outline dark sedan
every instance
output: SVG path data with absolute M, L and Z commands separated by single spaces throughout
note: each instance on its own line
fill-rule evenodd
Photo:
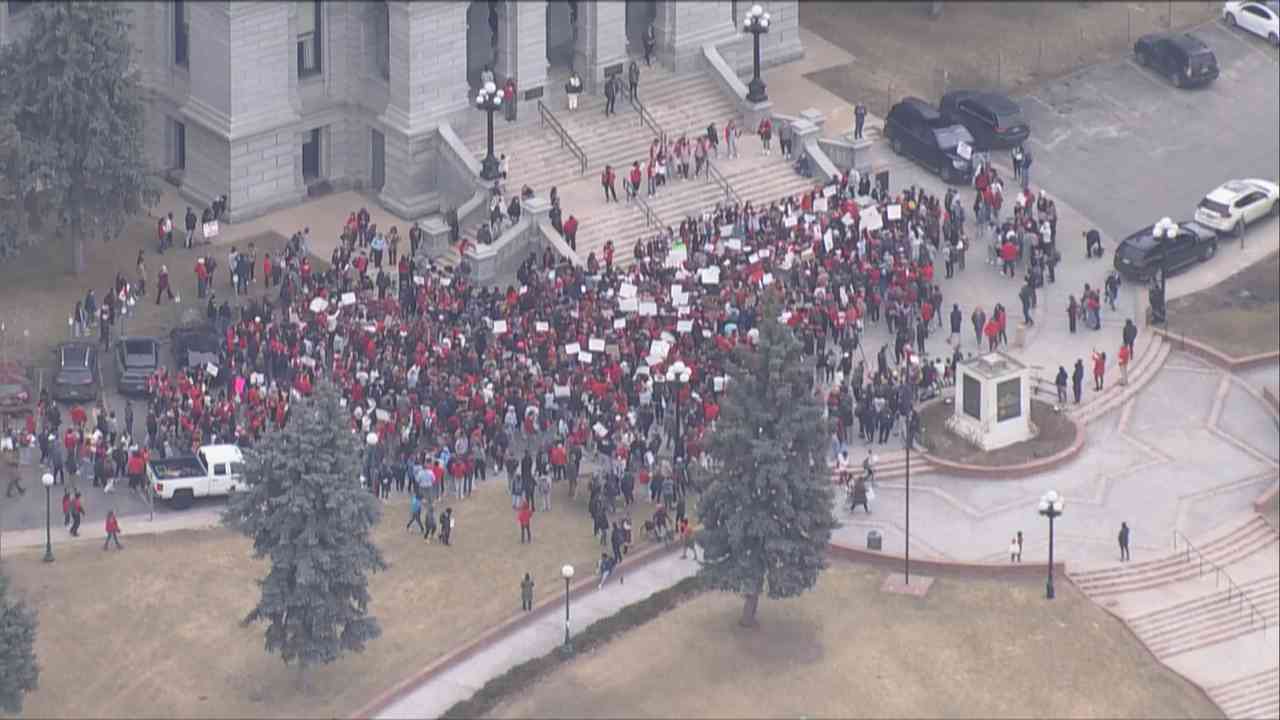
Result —
M 965 183 L 972 177 L 972 136 L 963 125 L 950 123 L 940 116 L 936 108 L 919 98 L 907 97 L 892 107 L 885 122 L 884 132 L 894 152 L 909 156 L 950 183 Z
M 54 399 L 60 401 L 92 401 L 98 398 L 101 388 L 101 374 L 99 364 L 98 348 L 95 344 L 87 342 L 70 342 L 59 345 L 55 352 L 55 370 L 51 393 Z
M 1160 268 L 1169 274 L 1193 264 L 1211 259 L 1217 253 L 1217 233 L 1212 229 L 1195 222 L 1179 222 L 1174 237 L 1156 237 L 1153 231 L 1154 226 L 1148 226 L 1132 234 L 1119 243 L 1115 253 L 1114 266 L 1124 276 L 1141 280 L 1151 279 Z
M 117 342 L 115 349 L 115 363 L 118 381 L 118 389 L 121 394 L 130 395 L 146 394 L 148 390 L 148 380 L 159 366 L 160 362 L 159 342 L 153 338 L 145 337 L 128 337 Z
M 171 349 L 176 365 L 179 369 L 198 366 L 210 363 L 221 365 L 223 341 L 216 329 L 210 324 L 202 322 L 194 322 L 176 328 L 170 332 Z
M 978 149 L 1011 148 L 1024 142 L 1030 137 L 1030 128 L 1023 116 L 1021 109 L 1013 100 L 999 93 L 964 90 L 950 92 L 942 96 L 939 108 L 941 114 L 948 122 L 962 124 L 973 137 Z

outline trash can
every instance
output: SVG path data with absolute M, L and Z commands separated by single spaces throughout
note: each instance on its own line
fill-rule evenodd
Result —
M 879 551 L 882 549 L 882 534 L 877 530 L 874 529 L 867 532 L 867 549 Z

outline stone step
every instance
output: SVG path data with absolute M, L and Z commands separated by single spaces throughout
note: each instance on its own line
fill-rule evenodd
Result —
M 1074 581 L 1086 583 L 1102 578 L 1108 578 L 1139 573 L 1151 569 L 1159 569 L 1180 560 L 1185 562 L 1187 555 L 1181 548 L 1170 555 L 1134 563 L 1117 563 L 1094 569 L 1069 573 Z M 1207 555 L 1218 551 L 1222 548 L 1228 547 L 1241 537 L 1249 536 L 1267 525 L 1260 516 L 1253 516 L 1245 523 L 1198 542 L 1198 549 Z
M 1186 619 L 1184 625 L 1166 630 L 1157 634 L 1139 634 L 1153 654 L 1162 659 L 1182 654 L 1244 636 L 1265 626 L 1273 628 L 1280 613 L 1280 598 L 1272 589 L 1269 602 L 1254 602 L 1262 616 L 1252 612 L 1250 606 L 1239 601 L 1225 602 L 1211 610 L 1207 610 Z
M 1114 384 L 1116 377 L 1112 375 L 1113 382 L 1112 389 L 1118 389 L 1118 392 L 1108 392 L 1100 398 L 1072 410 L 1072 417 L 1080 424 L 1086 424 L 1119 407 L 1132 398 L 1156 375 L 1172 351 L 1172 346 L 1160 336 L 1155 336 L 1148 344 L 1148 350 L 1143 353 L 1130 373 L 1128 386 L 1120 387 Z
M 1209 696 L 1223 711 L 1230 718 L 1272 718 L 1280 716 L 1280 667 L 1273 667 L 1257 673 L 1247 675 L 1227 683 L 1206 689 Z
M 1071 576 L 1073 581 L 1086 594 L 1095 597 L 1146 590 L 1198 577 L 1201 572 L 1199 556 L 1193 555 L 1189 561 L 1184 553 L 1177 553 L 1166 558 L 1141 564 L 1128 564 Z M 1278 543 L 1276 535 L 1261 518 L 1257 518 L 1239 531 L 1217 543 L 1200 548 L 1205 560 L 1226 567 Z
M 1135 631 L 1157 633 L 1183 623 L 1186 618 L 1225 603 L 1229 596 L 1233 599 L 1239 592 L 1233 589 L 1219 588 L 1212 593 L 1191 599 L 1153 611 L 1129 618 L 1128 623 Z M 1263 598 L 1280 588 L 1280 574 L 1256 579 L 1239 585 L 1249 599 Z

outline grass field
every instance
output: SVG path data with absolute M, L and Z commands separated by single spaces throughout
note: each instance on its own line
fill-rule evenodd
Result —
M 742 602 L 735 596 L 709 592 L 593 653 L 580 657 L 530 690 L 502 703 L 491 716 L 502 718 L 712 717 L 1196 717 L 1222 717 L 1219 711 L 1201 692 L 1157 662 L 1120 623 L 1063 581 L 1054 602 L 1044 600 L 1042 582 L 938 579 L 925 599 L 881 593 L 882 571 L 838 562 L 823 576 L 816 591 L 798 600 L 762 602 L 759 631 L 743 631 L 736 627 Z
M 600 552 L 584 510 L 585 498 L 569 503 L 565 487 L 556 487 L 552 512 L 534 515 L 534 544 L 522 546 L 503 480 L 490 479 L 470 500 L 451 502 L 458 517 L 452 549 L 422 542 L 421 535 L 404 531 L 408 502 L 401 496 L 390 501 L 375 537 L 392 567 L 371 579 L 372 609 L 385 631 L 365 652 L 311 673 L 309 692 L 295 692 L 292 672 L 278 659 L 263 652 L 262 626 L 238 626 L 258 597 L 255 580 L 265 575 L 268 564 L 251 560 L 249 541 L 226 530 L 176 532 L 160 536 L 131 536 L 124 526 L 124 551 L 104 553 L 97 545 L 63 546 L 52 566 L 41 563 L 41 551 L 6 552 L 3 567 L 15 591 L 39 611 L 38 655 L 42 670 L 39 690 L 27 698 L 26 717 L 341 717 L 354 712 L 390 686 L 519 611 L 519 582 L 526 570 L 534 575 L 538 600 L 557 593 L 562 563 L 592 568 Z

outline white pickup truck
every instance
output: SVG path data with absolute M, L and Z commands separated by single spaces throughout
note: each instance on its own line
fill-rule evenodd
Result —
M 241 450 L 237 445 L 221 444 L 201 447 L 195 455 L 152 460 L 147 464 L 147 475 L 155 497 L 171 501 L 176 509 L 187 509 L 196 497 L 225 496 L 233 492 L 243 483 L 244 461 Z

